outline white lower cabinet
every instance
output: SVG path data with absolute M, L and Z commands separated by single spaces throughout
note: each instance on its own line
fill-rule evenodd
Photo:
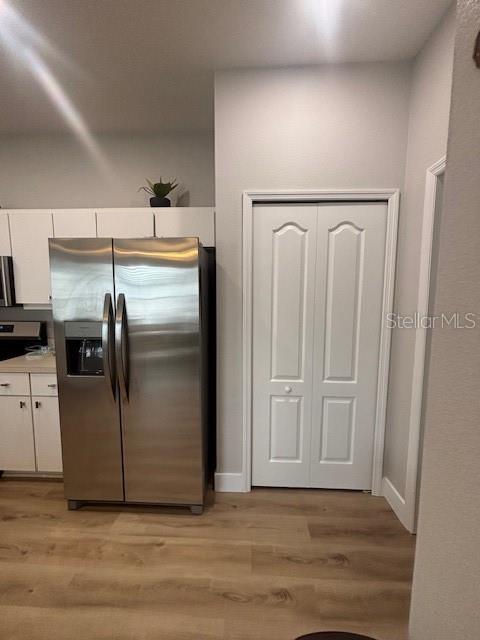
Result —
M 30 396 L 6 396 L 0 398 L 0 469 L 9 471 L 32 472 L 36 471 L 34 440 L 33 432 L 31 400 Z
M 0 470 L 17 472 L 62 473 L 62 462 L 59 413 L 56 380 L 55 374 L 32 374 L 16 373 L 14 374 L 0 374 Z M 35 395 L 30 395 L 30 388 Z
M 58 399 L 54 397 L 32 396 L 33 414 L 33 421 L 35 440 L 36 466 L 39 472 L 62 472 L 62 462 L 59 415 Z

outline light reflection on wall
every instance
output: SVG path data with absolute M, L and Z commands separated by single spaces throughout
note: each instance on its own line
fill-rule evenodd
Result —
M 99 146 L 80 113 L 71 100 L 55 75 L 46 58 L 54 58 L 72 69 L 72 66 L 41 33 L 36 30 L 24 17 L 5 0 L 0 0 L 0 44 L 6 51 L 15 63 L 20 64 L 33 76 L 76 137 L 91 156 L 99 170 L 109 179 L 113 178 L 111 168 Z
M 319 50 L 328 61 L 335 61 L 339 50 L 339 29 L 345 9 L 345 0 L 300 0 L 307 15 L 313 21 L 318 37 L 318 44 Z

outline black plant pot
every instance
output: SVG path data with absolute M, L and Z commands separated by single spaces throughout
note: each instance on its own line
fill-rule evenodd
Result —
M 168 198 L 164 197 L 156 197 L 156 196 L 150 198 L 150 206 L 153 207 L 169 207 L 171 206 L 171 202 Z

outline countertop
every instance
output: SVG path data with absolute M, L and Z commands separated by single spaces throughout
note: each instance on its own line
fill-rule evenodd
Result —
M 48 354 L 50 355 L 32 358 L 28 358 L 24 355 L 2 361 L 0 361 L 0 373 L 56 373 L 56 363 L 54 355 Z

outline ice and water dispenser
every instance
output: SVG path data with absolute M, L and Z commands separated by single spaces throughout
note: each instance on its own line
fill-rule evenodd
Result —
M 66 321 L 65 326 L 66 354 L 67 374 L 75 376 L 104 376 L 102 338 L 102 322 L 89 321 L 85 322 L 75 321 Z

